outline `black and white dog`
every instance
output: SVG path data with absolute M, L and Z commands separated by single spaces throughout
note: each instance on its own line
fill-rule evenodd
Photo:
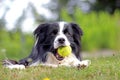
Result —
M 10 60 L 5 60 L 4 63 L 5 66 L 12 69 L 15 68 L 21 68 L 21 69 L 26 67 L 27 66 L 37 66 L 39 64 L 41 65 L 54 67 L 63 66 L 72 67 L 87 66 L 91 63 L 90 62 L 89 60 L 84 60 L 82 61 L 80 53 L 81 45 L 81 38 L 82 34 L 83 34 L 81 29 L 78 25 L 74 23 L 60 22 L 57 22 L 53 23 L 44 23 L 39 25 L 34 32 L 35 38 L 36 36 L 36 41 L 33 47 L 31 54 L 27 57 L 23 59 L 18 62 L 17 62 Z M 61 46 L 71 46 L 72 50 L 72 52 L 69 56 L 65 57 L 60 56 L 57 52 L 57 49 Z

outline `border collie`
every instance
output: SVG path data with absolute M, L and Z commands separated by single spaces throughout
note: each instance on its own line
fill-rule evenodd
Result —
M 90 64 L 90 60 L 82 60 L 81 57 L 80 53 L 81 47 L 81 37 L 83 34 L 82 30 L 81 29 L 78 25 L 74 23 L 62 22 L 57 22 L 53 23 L 45 23 L 41 24 L 35 29 L 34 34 L 36 41 L 33 47 L 31 54 L 27 57 L 23 59 L 18 62 L 13 60 L 4 60 L 4 65 L 9 68 L 11 69 L 15 68 L 24 69 L 26 67 L 32 66 L 36 66 L 40 64 L 40 65 L 54 67 L 62 66 L 73 67 L 86 67 Z M 72 52 L 69 56 L 65 57 L 60 56 L 57 52 L 57 49 L 61 46 L 71 46 L 72 50 Z

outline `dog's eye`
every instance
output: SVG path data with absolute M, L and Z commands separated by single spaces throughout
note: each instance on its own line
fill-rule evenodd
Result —
M 58 31 L 57 30 L 53 30 L 55 31 L 52 31 L 51 35 L 56 35 Z
M 65 29 L 64 32 L 65 35 L 70 36 L 71 36 L 71 35 L 67 29 Z
M 66 29 L 62 32 L 64 32 L 64 34 L 68 33 L 68 30 Z

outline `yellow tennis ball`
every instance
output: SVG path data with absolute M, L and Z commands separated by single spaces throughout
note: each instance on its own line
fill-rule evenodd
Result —
M 59 55 L 63 57 L 68 56 L 71 54 L 72 50 L 70 46 L 62 46 L 60 47 L 59 47 L 57 51 Z

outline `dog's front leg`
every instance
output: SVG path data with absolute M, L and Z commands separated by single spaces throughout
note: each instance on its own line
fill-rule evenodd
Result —
M 84 67 L 88 67 L 91 63 L 91 61 L 89 60 L 83 60 L 81 61 L 74 57 L 72 58 L 66 59 L 68 60 L 64 63 L 69 63 L 69 66 L 76 67 L 82 67 L 80 68 Z

